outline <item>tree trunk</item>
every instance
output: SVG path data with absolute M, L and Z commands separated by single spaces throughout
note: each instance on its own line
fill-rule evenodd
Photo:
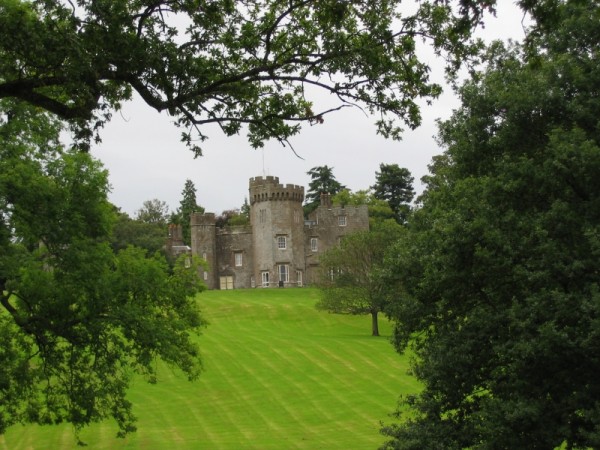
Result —
M 372 336 L 379 336 L 378 321 L 378 311 L 371 311 L 372 323 Z

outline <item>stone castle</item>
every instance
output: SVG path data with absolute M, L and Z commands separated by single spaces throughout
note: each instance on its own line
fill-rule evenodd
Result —
M 262 287 L 287 287 L 308 285 L 317 281 L 319 261 L 319 255 L 338 243 L 343 236 L 349 233 L 369 228 L 367 205 L 351 207 L 332 206 L 330 195 L 321 195 L 321 205 L 305 219 L 303 214 L 304 188 L 293 184 L 281 185 L 278 177 L 267 176 L 251 178 L 249 182 L 250 225 L 217 228 L 215 213 L 193 213 L 191 219 L 191 253 L 207 260 L 209 268 L 202 275 L 209 289 L 232 289 Z

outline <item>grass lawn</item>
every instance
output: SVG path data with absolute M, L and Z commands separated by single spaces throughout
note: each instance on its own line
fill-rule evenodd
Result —
M 407 374 L 407 357 L 396 354 L 389 342 L 390 324 L 383 318 L 380 324 L 381 337 L 370 337 L 370 316 L 335 315 L 315 310 L 316 290 L 305 288 L 293 289 L 211 291 L 200 294 L 199 300 L 203 313 L 210 323 L 200 338 L 205 370 L 198 381 L 190 383 L 179 373 L 161 366 L 158 385 L 151 385 L 136 379 L 129 395 L 138 419 L 138 431 L 124 439 L 115 438 L 116 426 L 110 422 L 94 425 L 82 432 L 82 439 L 93 449 L 375 449 L 386 439 L 379 434 L 380 421 L 389 422 L 394 420 L 388 416 L 395 408 L 398 395 L 419 391 L 418 382 Z M 0 440 L 0 449 L 66 449 L 77 448 L 70 426 L 14 426 Z

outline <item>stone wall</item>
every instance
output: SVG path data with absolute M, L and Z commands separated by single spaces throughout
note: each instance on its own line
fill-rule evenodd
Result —
M 305 228 L 304 232 L 305 236 L 306 259 L 306 284 L 313 284 L 318 281 L 318 276 L 319 256 L 334 246 L 338 245 L 344 235 L 355 232 L 369 229 L 368 206 L 366 205 L 340 207 L 342 206 L 333 206 L 325 200 L 324 205 L 320 205 L 316 210 L 312 212 L 305 224 Z M 316 251 L 313 251 L 314 247 L 312 240 L 316 238 Z
M 217 230 L 217 268 L 220 288 L 223 277 L 232 277 L 233 289 L 248 288 L 252 287 L 253 265 L 252 230 L 250 226 L 240 226 L 238 227 L 228 227 Z
M 217 267 L 216 232 L 215 217 L 215 213 L 193 213 L 191 216 L 191 240 L 192 254 L 205 259 L 209 265 L 208 270 L 202 274 L 204 281 L 207 285 L 208 289 L 214 289 L 218 287 L 217 280 Z

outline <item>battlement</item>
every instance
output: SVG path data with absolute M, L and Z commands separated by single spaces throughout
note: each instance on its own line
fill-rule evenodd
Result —
M 249 182 L 250 202 L 251 205 L 257 202 L 268 201 L 294 201 L 302 203 L 304 200 L 304 187 L 296 185 L 290 184 L 283 185 L 279 183 L 279 177 L 268 176 L 266 177 L 260 177 L 250 178 Z
M 191 226 L 215 226 L 216 220 L 214 213 L 191 213 Z

